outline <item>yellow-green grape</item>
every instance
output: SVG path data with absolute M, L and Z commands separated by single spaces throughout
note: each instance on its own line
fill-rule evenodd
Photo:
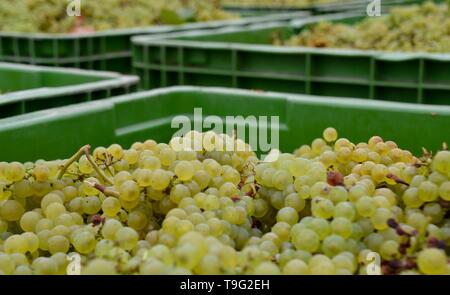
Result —
M 102 162 L 106 160 L 108 156 L 108 152 L 107 152 L 106 148 L 102 147 L 96 147 L 93 152 L 93 156 L 96 162 Z
M 335 234 L 340 235 L 345 238 L 347 238 L 351 236 L 353 228 L 351 221 L 349 219 L 342 217 L 336 217 L 330 222 L 332 232 Z
M 0 272 L 1 270 L 3 274 L 9 275 L 13 273 L 15 268 L 15 263 L 13 259 L 8 255 L 0 252 Z
M 371 197 L 365 196 L 361 196 L 357 201 L 355 205 L 358 214 L 364 217 L 370 217 L 374 215 L 376 211 L 376 207 Z
M 438 194 L 439 194 L 437 185 L 430 181 L 424 181 L 419 185 L 418 190 L 418 197 L 424 202 L 429 202 L 434 201 L 438 198 Z
M 76 251 L 82 254 L 88 254 L 94 251 L 96 245 L 96 241 L 95 237 L 93 233 L 85 230 L 78 233 L 74 235 L 72 242 L 73 245 Z
M 32 275 L 32 271 L 30 267 L 31 266 L 25 265 L 20 265 L 16 267 L 16 268 L 12 274 L 15 275 Z
M 38 275 L 54 275 L 56 274 L 58 269 L 57 265 L 51 258 L 45 257 L 38 257 L 38 258 L 34 260 L 31 266 L 33 270 L 33 274 L 34 273 Z
M 15 196 L 19 198 L 27 198 L 33 195 L 33 191 L 30 180 L 24 179 L 17 182 L 13 185 L 13 191 Z
M 450 171 L 450 152 L 448 151 L 440 151 L 434 156 L 432 164 L 433 169 L 445 175 L 448 175 Z
M 298 212 L 302 211 L 305 208 L 306 204 L 305 200 L 304 199 L 300 197 L 298 193 L 292 193 L 288 195 L 287 195 L 284 200 L 284 205 L 287 207 L 291 207 L 295 209 Z
M 429 248 L 421 251 L 418 256 L 417 261 L 418 267 L 421 272 L 428 275 L 448 274 L 448 260 L 444 251 L 434 248 Z
M 89 262 L 83 270 L 82 273 L 84 275 L 115 275 L 117 274 L 116 267 L 115 263 L 104 259 L 96 258 Z
M 210 195 L 206 195 L 206 196 L 203 203 L 203 208 L 210 211 L 212 210 L 216 210 L 220 208 L 220 202 L 219 197 L 209 194 Z
M 296 249 L 301 250 L 307 251 L 311 253 L 315 252 L 318 249 L 320 245 L 320 240 L 318 235 L 312 230 L 306 228 L 298 231 L 294 231 L 292 234 L 292 242 Z
M 327 219 L 333 216 L 334 212 L 334 206 L 332 202 L 328 199 L 327 199 L 320 197 L 316 197 L 312 199 L 311 204 L 311 209 L 313 216 Z
M 84 198 L 83 197 L 82 205 L 82 209 L 85 214 L 92 215 L 98 213 L 101 209 L 102 204 L 99 198 L 95 196 L 88 196 Z
M 128 149 L 130 150 L 125 150 L 123 153 L 123 159 L 128 163 L 131 165 L 133 165 L 137 163 L 139 158 L 139 153 L 134 149 Z
M 324 255 L 318 254 L 312 257 L 309 261 L 308 265 L 310 273 L 310 274 L 315 275 L 332 275 L 336 274 L 336 268 L 334 264 L 331 259 Z
M 60 215 L 67 212 L 65 206 L 59 203 L 52 203 L 48 205 L 45 210 L 45 214 L 48 219 L 54 220 Z
M 65 204 L 64 203 L 64 202 L 60 195 L 55 193 L 49 193 L 42 198 L 41 203 L 41 209 L 45 211 L 47 208 L 47 206 L 53 203 Z
M 180 180 L 185 181 L 189 180 L 194 176 L 195 170 L 193 164 L 188 161 L 181 161 L 176 164 L 174 171 L 176 175 Z
M 387 222 L 390 217 L 391 219 L 393 214 L 387 209 L 385 208 L 377 208 L 374 214 L 374 215 L 371 216 L 371 220 L 373 225 L 375 229 L 380 230 L 386 229 L 388 226 Z
M 397 258 L 400 256 L 399 249 L 399 245 L 396 241 L 392 240 L 386 240 L 380 245 L 379 252 L 382 258 L 386 260 L 392 260 Z
M 136 182 L 135 182 L 131 180 L 127 180 L 119 187 L 119 191 L 120 199 L 124 200 L 125 201 L 130 202 L 134 201 L 138 199 L 140 195 L 140 189 Z
M 36 180 L 42 182 L 46 181 L 49 179 L 50 175 L 50 171 L 49 167 L 45 164 L 38 164 L 40 165 L 36 165 L 33 170 L 33 174 Z
M 442 183 L 439 188 L 439 194 L 442 199 L 446 201 L 450 201 L 450 181 L 446 181 Z
M 37 233 L 43 230 L 49 230 L 53 228 L 54 226 L 54 221 L 50 219 L 46 218 L 41 218 L 37 223 L 35 228 L 35 232 Z
M 133 210 L 128 216 L 128 226 L 136 230 L 140 230 L 144 228 L 147 225 L 148 221 L 147 215 L 142 211 L 140 210 Z
M 253 272 L 253 274 L 258 275 L 277 275 L 281 274 L 279 267 L 275 264 L 271 262 L 263 262 L 256 266 Z
M 409 214 L 408 214 L 406 218 L 406 223 L 411 226 L 420 231 L 420 230 L 424 230 L 427 224 L 428 224 L 428 220 L 426 216 L 420 212 L 414 212 Z
M 119 245 L 122 249 L 126 250 L 130 250 L 136 247 L 138 240 L 138 236 L 137 232 L 133 229 L 129 227 L 121 227 L 115 232 L 114 239 Z
M 283 269 L 282 274 L 287 275 L 308 275 L 309 273 L 309 268 L 308 266 L 303 260 L 299 259 L 292 259 L 286 263 Z
M 116 216 L 120 210 L 121 208 L 120 200 L 115 197 L 108 197 L 102 202 L 101 207 L 104 214 L 110 217 Z
M 20 253 L 25 254 L 28 250 L 28 244 L 27 239 L 20 235 L 13 235 L 6 239 L 6 240 L 4 244 L 5 252 L 8 253 Z
M 160 159 L 154 156 L 150 156 L 142 157 L 142 155 L 141 154 L 141 159 L 139 160 L 139 164 L 140 168 L 152 170 L 160 169 L 161 168 L 161 164 Z
M 193 179 L 199 186 L 202 190 L 206 188 L 209 184 L 211 180 L 211 177 L 206 171 L 202 170 L 197 170 L 194 174 Z
M 113 219 L 108 219 L 102 227 L 101 232 L 104 238 L 111 240 L 113 240 L 115 239 L 115 235 L 118 229 L 120 229 L 122 226 L 121 222 L 117 220 Z
M 151 187 L 156 190 L 161 191 L 167 188 L 170 182 L 171 178 L 168 173 L 165 172 L 167 171 L 160 169 L 156 169 L 153 173 L 151 181 Z
M 149 187 L 151 184 L 152 175 L 152 171 L 148 169 L 136 169 L 133 174 L 134 179 L 135 179 L 137 184 L 141 187 Z
M 12 162 L 11 164 L 10 162 L 6 170 L 6 179 L 12 182 L 16 182 L 21 180 L 25 177 L 26 171 L 24 165 L 18 162 Z
M 285 207 L 278 211 L 276 218 L 277 222 L 285 222 L 291 225 L 293 225 L 297 223 L 299 218 L 298 213 L 294 208 L 290 207 Z
M 188 187 L 182 184 L 177 184 L 171 189 L 170 196 L 170 200 L 175 203 L 177 204 L 181 202 L 182 199 L 186 198 L 191 197 L 191 193 Z
M 119 144 L 112 144 L 107 148 L 107 152 L 112 156 L 114 160 L 118 160 L 122 159 L 124 152 L 122 148 Z
M 238 194 L 239 191 L 237 187 L 234 183 L 229 182 L 225 182 L 220 186 L 219 191 L 219 195 L 222 196 L 232 197 Z
M 354 205 L 350 202 L 339 202 L 334 208 L 334 212 L 333 216 L 336 218 L 342 217 L 349 220 L 349 221 L 353 221 L 355 219 L 356 215 L 356 210 Z
M 0 217 L 5 220 L 8 221 L 18 221 L 24 213 L 25 209 L 21 203 L 15 200 L 7 200 L 0 205 Z
M 410 187 L 404 192 L 402 198 L 405 205 L 410 208 L 417 208 L 421 207 L 424 201 L 420 198 L 419 199 L 418 188 L 414 187 Z
M 119 188 L 124 182 L 128 180 L 132 180 L 132 175 L 127 171 L 121 171 L 114 175 L 114 184 L 116 188 Z
M 332 142 L 336 141 L 338 137 L 338 133 L 337 133 L 336 129 L 335 129 L 331 127 L 327 127 L 323 132 L 323 138 L 328 142 Z
M 79 160 L 78 165 L 78 169 L 79 169 L 81 173 L 86 174 L 91 174 L 94 170 L 91 164 L 85 155 L 83 155 Z
M 70 245 L 69 240 L 64 236 L 60 235 L 56 235 L 51 237 L 48 239 L 48 245 L 49 251 L 52 255 L 59 252 L 63 253 L 67 253 L 70 247 Z
M 40 214 L 34 211 L 27 211 L 29 212 L 25 212 L 20 219 L 20 225 L 23 230 L 29 232 L 34 232 L 36 227 L 36 225 L 42 217 Z
M 346 250 L 346 243 L 345 239 L 341 236 L 340 235 L 332 234 L 327 237 L 322 241 L 321 250 L 324 254 L 330 257 L 332 257 Z
M 355 259 L 353 254 L 349 252 L 343 252 L 339 254 L 332 258 L 332 261 L 338 271 L 341 270 L 345 270 L 347 275 L 348 274 L 354 274 L 356 270 L 356 268 Z

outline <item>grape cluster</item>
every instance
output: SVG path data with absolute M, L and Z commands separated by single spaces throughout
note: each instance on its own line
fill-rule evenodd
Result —
M 335 128 L 327 128 L 321 137 L 291 153 L 282 153 L 272 161 L 261 161 L 246 143 L 230 135 L 191 131 L 183 137 L 175 137 L 167 145 L 150 140 L 135 143 L 127 150 L 116 144 L 91 150 L 86 145 L 68 160 L 0 163 L 0 274 L 65 274 L 69 265 L 68 257 L 75 253 L 80 255 L 81 274 L 366 274 L 369 254 L 378 253 L 381 258 L 380 271 L 385 274 L 450 274 L 448 254 L 450 243 L 450 152 L 445 148 L 434 155 L 427 151 L 419 158 L 378 136 L 371 137 L 367 143 L 354 144 L 345 138 L 339 138 Z
M 296 46 L 342 48 L 349 48 L 367 50 L 445 53 L 450 52 L 450 11 L 447 4 L 435 4 L 431 2 L 426 2 L 420 5 L 412 5 L 393 8 L 388 15 L 377 17 L 369 17 L 353 25 L 342 23 L 321 22 L 305 30 L 285 41 L 275 38 L 274 43 L 278 45 Z
M 123 28 L 144 27 L 159 24 L 170 24 L 182 22 L 218 20 L 236 18 L 237 16 L 223 11 L 217 2 L 205 0 L 121 0 L 81 1 L 81 17 L 67 16 L 67 7 L 69 2 L 65 0 L 2 0 L 0 4 L 0 31 L 16 32 L 77 33 Z

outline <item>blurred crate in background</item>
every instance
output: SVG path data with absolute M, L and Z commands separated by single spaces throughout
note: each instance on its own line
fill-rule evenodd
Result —
M 385 52 L 368 50 L 317 48 L 272 45 L 275 37 L 285 40 L 314 24 L 324 20 L 336 22 L 353 23 L 361 20 L 366 16 L 356 12 L 347 12 L 313 17 L 306 20 L 294 21 L 290 25 L 280 24 L 255 25 L 245 28 L 229 28 L 207 31 L 199 31 L 157 36 L 139 36 L 133 38 L 134 48 L 133 52 L 135 73 L 141 77 L 140 88 L 147 89 L 177 85 L 216 86 L 310 94 L 386 100 L 415 103 L 450 105 L 450 54 Z
M 295 19 L 302 19 L 308 16 L 309 12 L 301 11 L 279 13 L 269 12 L 263 15 L 231 20 L 191 23 L 182 25 L 162 26 L 157 25 L 145 28 L 121 29 L 79 34 L 55 34 L 33 33 L 14 33 L 0 32 L 0 60 L 2 61 L 40 65 L 78 68 L 131 73 L 131 37 L 136 35 L 151 34 L 166 34 L 183 31 L 220 28 L 229 26 L 244 27 L 250 24 L 282 21 L 286 22 Z

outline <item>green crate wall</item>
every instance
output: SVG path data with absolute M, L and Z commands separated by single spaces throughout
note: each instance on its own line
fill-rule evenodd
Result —
M 243 27 L 249 24 L 292 20 L 302 18 L 310 13 L 299 11 L 301 12 L 269 13 L 261 16 L 247 17 L 237 20 L 215 21 L 169 26 L 155 26 L 144 28 L 123 29 L 103 31 L 93 33 L 77 34 L 12 33 L 0 32 L 0 61 L 23 63 L 38 65 L 69 67 L 127 73 L 131 73 L 131 37 L 136 35 L 151 34 L 165 34 L 182 31 L 210 29 L 231 26 L 238 26 Z
M 224 116 L 278 116 L 280 129 L 280 148 L 284 151 L 292 151 L 302 144 L 309 143 L 315 138 L 320 137 L 325 127 L 334 126 L 340 135 L 354 142 L 366 141 L 373 135 L 380 135 L 386 140 L 395 140 L 401 148 L 408 148 L 418 156 L 423 146 L 435 151 L 441 147 L 443 142 L 449 142 L 450 106 L 434 106 L 344 98 L 322 97 L 281 93 L 265 93 L 245 90 L 218 88 L 204 88 L 183 86 L 137 93 L 105 100 L 89 102 L 73 106 L 37 112 L 0 120 L 0 161 L 25 161 L 29 160 L 67 158 L 77 151 L 83 145 L 90 144 L 94 147 L 118 143 L 126 147 L 137 141 L 143 141 L 150 138 L 167 143 L 177 129 L 171 128 L 172 119 L 178 115 L 185 115 L 192 119 L 194 108 L 202 107 L 203 119 L 208 115 Z
M 231 28 L 216 30 L 179 33 L 165 36 L 139 36 L 133 38 L 133 56 L 135 73 L 141 77 L 141 88 L 148 89 L 177 85 L 217 86 L 311 94 L 387 100 L 428 104 L 450 104 L 450 54 L 408 53 L 391 53 L 359 50 L 297 47 L 284 47 L 270 45 L 275 33 L 284 39 L 321 20 L 338 21 L 352 23 L 363 18 L 360 13 L 350 12 L 313 17 L 306 20 L 293 22 L 289 25 L 257 25 L 246 28 Z
M 35 111 L 94 100 L 103 99 L 136 91 L 139 78 L 136 76 L 128 76 L 115 73 L 84 70 L 25 65 L 6 63 L 0 63 L 0 118 L 4 118 Z

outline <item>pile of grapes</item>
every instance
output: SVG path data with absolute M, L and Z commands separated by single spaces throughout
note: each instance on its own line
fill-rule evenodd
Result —
M 276 39 L 275 44 L 280 45 L 313 47 L 350 48 L 366 50 L 396 51 L 413 52 L 429 52 L 446 53 L 450 52 L 450 12 L 448 4 L 435 4 L 432 2 L 427 2 L 420 5 L 415 5 L 393 8 L 388 15 L 377 17 L 369 17 L 356 24 L 351 25 L 340 23 L 321 22 L 309 28 L 304 30 L 299 34 L 286 41 Z
M 391 142 L 374 135 L 366 142 L 355 144 L 344 138 L 339 138 L 335 128 L 326 128 L 322 138 L 317 138 L 309 145 L 302 146 L 293 153 L 272 153 L 262 162 L 244 141 L 231 136 L 191 131 L 182 138 L 173 138 L 168 145 L 150 140 L 134 143 L 128 150 L 115 143 L 106 148 L 99 147 L 90 152 L 90 146 L 84 146 L 68 160 L 0 163 L 0 274 L 64 274 L 75 270 L 73 257 L 78 257 L 81 274 L 365 274 L 378 270 L 382 274 L 449 274 L 450 218 L 450 154 L 446 146 L 434 155 L 424 149 L 423 157 L 418 158 Z
M 225 6 L 240 7 L 267 7 L 280 8 L 285 7 L 289 8 L 300 7 L 307 7 L 319 4 L 330 3 L 343 3 L 350 0 L 222 0 L 222 4 Z
M 77 33 L 123 28 L 142 27 L 158 24 L 178 24 L 188 22 L 219 20 L 236 18 L 237 16 L 224 11 L 220 7 L 219 2 L 206 0 L 105 0 L 98 1 L 80 0 L 81 16 L 68 16 L 67 7 L 71 1 L 63 0 L 1 0 L 0 5 L 0 31 L 14 32 Z

